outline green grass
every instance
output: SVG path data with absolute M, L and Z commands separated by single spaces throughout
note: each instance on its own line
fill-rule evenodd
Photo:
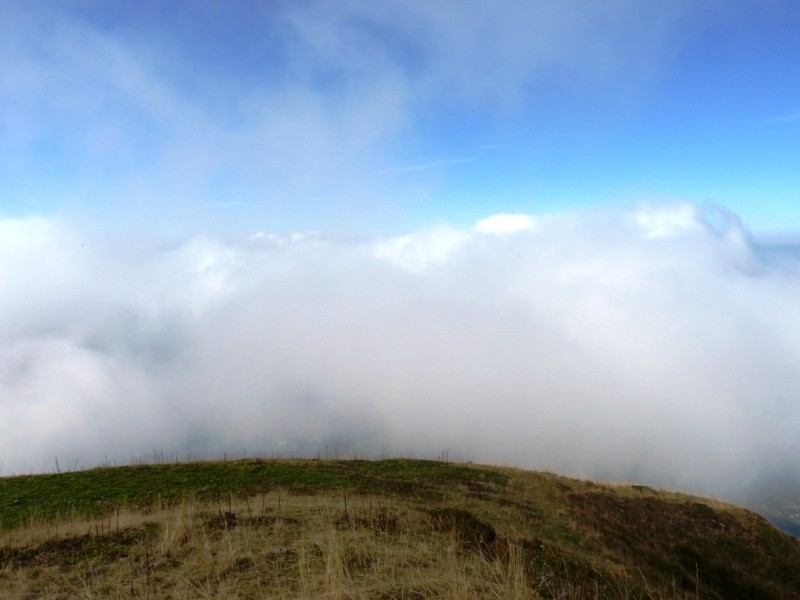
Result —
M 160 504 L 173 504 L 190 497 L 227 503 L 231 496 L 254 496 L 279 488 L 295 494 L 311 494 L 334 490 L 349 491 L 362 494 L 391 493 L 433 500 L 443 497 L 446 489 L 459 485 L 482 489 L 488 486 L 502 487 L 506 478 L 501 474 L 488 470 L 440 462 L 415 460 L 349 461 L 280 461 L 251 459 L 231 462 L 206 462 L 128 466 L 52 474 L 0 478 L 0 529 L 14 529 L 32 521 L 56 520 L 66 517 L 89 517 L 105 515 L 121 507 L 144 507 Z

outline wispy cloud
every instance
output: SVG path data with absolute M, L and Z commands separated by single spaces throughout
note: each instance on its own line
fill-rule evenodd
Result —
M 459 159 L 449 159 L 409 165 L 391 167 L 381 170 L 381 173 L 397 173 L 419 171 L 433 170 L 442 169 L 452 165 L 474 162 L 474 158 L 461 158 Z
M 626 0 L 578 3 L 580 8 L 544 2 L 511 1 L 498 7 L 482 1 L 418 3 L 391 0 L 378 6 L 368 2 L 343 2 L 324 7 L 311 3 L 281 3 L 267 9 L 250 4 L 174 8 L 174 20 L 167 27 L 158 11 L 145 6 L 134 17 L 122 6 L 101 13 L 77 3 L 5 3 L 0 33 L 3 64 L 0 109 L 0 172 L 7 192 L 27 202 L 35 200 L 68 214 L 75 197 L 102 205 L 101 213 L 129 223 L 171 222 L 178 231 L 217 226 L 217 214 L 202 211 L 204 204 L 250 195 L 254 206 L 242 221 L 294 213 L 308 219 L 314 207 L 299 199 L 328 194 L 345 213 L 367 207 L 372 214 L 398 206 L 396 188 L 379 175 L 388 172 L 420 173 L 460 162 L 446 161 L 394 166 L 409 141 L 419 137 L 429 124 L 455 110 L 488 110 L 491 114 L 508 115 L 534 95 L 537 85 L 555 69 L 566 69 L 572 85 L 614 95 L 622 81 L 640 81 L 658 69 L 665 48 L 672 47 L 687 12 L 701 19 L 707 10 L 683 1 L 647 8 Z M 185 202 L 196 202 L 196 222 L 168 215 L 185 213 L 171 209 Z M 298 228 L 326 224 L 293 222 Z

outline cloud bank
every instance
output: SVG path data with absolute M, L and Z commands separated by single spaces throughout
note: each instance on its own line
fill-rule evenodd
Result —
M 775 253 L 753 244 L 735 216 L 721 210 L 681 203 L 617 210 L 530 215 L 494 215 L 467 229 L 445 225 L 392 238 L 337 240 L 315 233 L 286 236 L 258 234 L 234 242 L 198 236 L 176 244 L 114 243 L 86 236 L 68 223 L 38 218 L 0 220 L 0 457 L 3 474 L 54 469 L 56 456 L 62 468 L 145 459 L 155 451 L 182 458 L 228 454 L 301 455 L 338 454 L 437 456 L 446 449 L 452 458 L 552 469 L 568 474 L 630 480 L 736 497 L 751 493 L 766 478 L 799 482 L 800 374 L 800 255 L 792 246 Z

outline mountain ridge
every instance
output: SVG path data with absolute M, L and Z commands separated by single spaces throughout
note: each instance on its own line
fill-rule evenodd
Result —
M 13 589 L 16 596 L 0 591 L 0 600 L 36 593 L 40 598 L 61 597 L 79 581 L 92 581 L 95 588 L 83 590 L 86 597 L 203 598 L 179 593 L 179 582 L 195 582 L 198 571 L 211 570 L 201 578 L 213 597 L 315 597 L 336 592 L 340 598 L 735 598 L 800 599 L 800 541 L 777 530 L 761 515 L 725 502 L 631 484 L 607 484 L 506 467 L 403 459 L 373 460 L 245 460 L 113 467 L 68 473 L 0 478 L 0 589 Z M 230 570 L 224 577 L 213 569 L 221 562 Z M 335 582 L 330 579 L 334 563 L 339 565 Z M 49 582 L 45 595 L 36 582 Z

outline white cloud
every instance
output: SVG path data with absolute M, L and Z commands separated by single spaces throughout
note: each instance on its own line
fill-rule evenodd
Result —
M 55 226 L 45 218 L 37 217 L 30 217 L 23 220 L 15 221 L 0 221 L 0 249 L 4 258 L 18 254 L 23 254 L 47 245 L 55 233 Z
M 784 253 L 775 261 L 717 224 L 708 212 L 684 203 L 627 211 L 516 216 L 512 223 L 533 219 L 537 227 L 502 236 L 445 226 L 398 237 L 347 242 L 316 235 L 274 239 L 265 236 L 233 242 L 198 237 L 176 246 L 112 247 L 47 220 L 1 221 L 0 262 L 4 321 L 0 336 L 0 455 L 5 472 L 52 469 L 57 455 L 62 467 L 151 455 L 154 449 L 194 456 L 225 451 L 315 453 L 327 445 L 378 453 L 386 445 L 400 453 L 435 456 L 445 447 L 457 458 L 506 462 L 588 476 L 632 479 L 732 497 L 749 492 L 767 471 L 797 482 L 798 374 L 800 327 L 795 301 L 800 291 L 800 260 Z M 24 262 L 11 259 L 33 246 Z M 487 223 L 504 224 L 502 214 Z
M 476 230 L 483 233 L 498 234 L 506 234 L 529 230 L 535 228 L 535 220 L 530 215 L 520 214 L 508 214 L 504 213 L 495 215 L 479 220 L 475 226 Z
M 703 225 L 699 218 L 700 213 L 693 203 L 684 202 L 679 204 L 667 207 L 661 206 L 654 207 L 646 204 L 641 205 L 634 216 L 637 224 L 648 237 L 659 238 L 668 238 L 685 233 L 697 232 L 702 231 Z
M 450 259 L 452 254 L 464 245 L 469 239 L 469 233 L 449 227 L 440 227 L 416 232 L 412 234 L 384 239 L 379 241 L 374 245 L 373 252 L 376 257 L 388 260 L 412 272 L 422 272 L 430 266 L 445 263 Z

